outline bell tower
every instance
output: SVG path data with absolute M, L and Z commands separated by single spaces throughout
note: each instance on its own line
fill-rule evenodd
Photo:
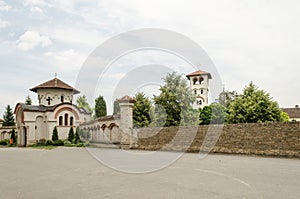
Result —
M 195 95 L 197 96 L 196 100 L 193 104 L 193 108 L 197 109 L 202 108 L 207 105 L 208 105 L 208 101 L 209 83 L 209 79 L 212 79 L 212 77 L 210 73 L 203 71 L 200 70 L 196 71 L 185 76 L 189 79 L 190 83 L 190 88 Z

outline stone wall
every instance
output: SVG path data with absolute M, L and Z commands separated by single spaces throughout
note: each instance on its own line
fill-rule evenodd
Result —
M 187 149 L 188 152 L 198 152 L 203 150 L 207 150 L 203 145 L 203 140 L 209 138 L 208 141 L 205 141 L 205 145 L 214 144 L 213 139 L 209 140 L 211 138 L 216 138 L 216 144 L 212 148 L 211 152 L 216 153 L 244 154 L 289 157 L 295 157 L 300 158 L 300 122 L 292 122 L 288 123 L 271 123 L 249 124 L 236 124 L 224 125 L 222 130 L 218 138 L 218 131 L 213 129 L 222 128 L 221 125 L 210 126 L 206 125 L 197 127 L 184 127 L 180 127 L 156 128 L 149 128 L 139 129 L 137 133 L 139 140 L 138 138 L 137 148 L 144 150 L 169 150 L 182 151 Z M 193 140 L 190 146 L 188 140 Z M 209 128 L 211 128 L 209 135 L 207 133 Z M 189 148 L 184 148 L 187 144 Z

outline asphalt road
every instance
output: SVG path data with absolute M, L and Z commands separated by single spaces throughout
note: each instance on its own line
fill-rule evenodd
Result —
M 300 198 L 300 159 L 286 159 L 222 155 L 210 155 L 203 159 L 199 159 L 197 154 L 184 154 L 179 160 L 165 168 L 148 173 L 138 174 L 125 173 L 110 168 L 97 161 L 85 148 L 66 148 L 62 147 L 51 150 L 44 150 L 25 148 L 0 148 L 0 199 L 19 198 L 67 198 L 165 198 L 231 198 L 268 198 L 273 199 L 292 198 L 296 199 Z M 116 160 L 122 155 L 121 150 L 115 149 L 96 149 Z M 175 154 L 170 152 L 159 152 L 165 156 Z M 152 164 L 151 160 L 146 164 Z

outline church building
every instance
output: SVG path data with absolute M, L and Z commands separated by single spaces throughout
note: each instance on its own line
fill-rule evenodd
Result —
M 51 139 L 54 127 L 56 126 L 59 134 L 59 139 L 65 139 L 68 137 L 68 133 L 71 127 L 75 128 L 77 126 L 81 123 L 91 120 L 91 114 L 83 108 L 80 108 L 73 104 L 73 95 L 80 92 L 59 79 L 56 76 L 55 78 L 30 89 L 30 91 L 37 93 L 37 98 L 40 105 L 26 105 L 23 103 L 18 103 L 15 108 L 14 112 L 16 117 L 17 130 L 18 134 L 18 143 L 20 146 L 24 146 L 35 143 L 40 139 L 44 139 L 48 140 Z
M 199 71 L 196 71 L 187 75 L 186 76 L 190 82 L 190 88 L 194 93 L 197 96 L 196 100 L 193 104 L 193 108 L 198 109 L 208 105 L 209 81 L 209 79 L 212 79 L 212 77 L 210 73 L 201 70 L 197 70 Z

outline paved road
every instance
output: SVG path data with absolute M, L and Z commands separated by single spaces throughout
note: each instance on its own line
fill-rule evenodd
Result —
M 0 148 L 0 198 L 6 199 L 13 198 L 107 198 L 220 198 L 268 198 L 272 199 L 293 198 L 300 199 L 300 160 L 222 155 L 210 155 L 201 161 L 196 154 L 186 154 L 172 165 L 164 169 L 146 174 L 129 174 L 113 170 L 98 162 L 84 148 L 61 148 L 50 150 L 11 148 Z M 103 152 L 116 155 L 119 150 L 115 149 L 99 149 Z M 162 152 L 166 154 L 172 153 Z

